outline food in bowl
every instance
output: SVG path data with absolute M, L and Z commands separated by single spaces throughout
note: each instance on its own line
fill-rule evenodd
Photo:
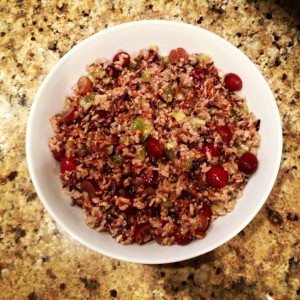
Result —
M 192 240 L 204 238 L 211 223 L 218 217 L 231 211 L 249 179 L 259 166 L 256 155 L 260 142 L 259 130 L 260 122 L 248 108 L 245 100 L 234 91 L 242 90 L 242 80 L 238 75 L 231 73 L 222 78 L 209 55 L 195 53 L 189 54 L 182 48 L 173 49 L 168 56 L 162 56 L 156 46 L 141 51 L 132 57 L 125 51 L 118 52 L 112 60 L 100 59 L 87 67 L 88 74 L 79 79 L 73 90 L 73 94 L 67 97 L 63 112 L 54 116 L 51 121 L 55 134 L 51 139 L 49 145 L 55 159 L 60 161 L 60 174 L 65 192 L 71 197 L 72 203 L 81 207 L 86 215 L 86 225 L 99 231 L 107 231 L 121 244 L 142 244 L 155 239 L 160 245 L 189 244 Z

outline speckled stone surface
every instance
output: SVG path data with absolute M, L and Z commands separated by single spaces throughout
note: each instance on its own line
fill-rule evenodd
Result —
M 300 23 L 299 1 L 254 0 L 158 1 L 135 0 L 129 1 L 75 1 L 59 1 L 1 0 L 0 5 L 0 230 L 0 299 L 204 299 L 300 299 L 300 107 L 300 85 L 299 81 L 300 57 L 299 39 Z M 202 27 L 218 34 L 242 50 L 258 67 L 267 80 L 275 96 L 281 115 L 284 138 L 282 162 L 276 183 L 264 206 L 251 223 L 237 236 L 216 250 L 191 260 L 175 264 L 147 266 L 122 262 L 102 256 L 80 245 L 67 235 L 57 225 L 43 207 L 36 194 L 30 180 L 25 157 L 25 133 L 28 114 L 36 92 L 45 76 L 60 58 L 76 44 L 96 32 L 120 23 L 143 19 L 158 19 L 179 20 Z

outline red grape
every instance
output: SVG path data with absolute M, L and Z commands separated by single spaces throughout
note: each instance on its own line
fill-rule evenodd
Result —
M 238 162 L 238 167 L 241 172 L 245 172 L 244 173 L 249 175 L 254 173 L 257 169 L 258 165 L 258 161 L 256 156 L 253 154 L 249 152 L 245 152 L 240 158 Z
M 180 60 L 182 58 L 186 60 L 187 58 L 188 60 L 188 55 L 185 49 L 184 49 L 180 47 L 178 48 L 177 49 L 177 53 Z
M 242 89 L 243 84 L 241 78 L 237 75 L 233 73 L 230 73 L 226 75 L 224 79 L 225 86 L 231 91 L 238 91 Z
M 92 87 L 92 83 L 90 79 L 86 76 L 81 76 L 83 77 L 80 77 L 77 83 L 78 88 L 78 92 L 80 95 L 84 95 L 91 91 Z
M 105 70 L 106 74 L 110 77 L 113 78 L 117 78 L 119 75 L 119 70 L 116 69 L 113 64 L 111 65 L 109 65 Z
M 74 122 L 75 116 L 74 109 L 70 109 L 72 110 L 68 110 L 62 117 L 63 122 L 66 124 L 70 124 Z
M 127 52 L 121 51 L 119 52 L 114 56 L 113 61 L 114 63 L 117 62 L 121 61 L 121 65 L 123 68 L 129 65 L 130 63 L 130 56 Z
M 149 170 L 145 172 L 142 177 L 143 177 L 144 182 L 144 186 L 147 187 L 151 187 L 155 188 L 159 184 L 158 171 L 154 170 Z
M 228 172 L 221 166 L 212 166 L 210 170 L 206 173 L 206 180 L 209 186 L 216 188 L 221 188 L 225 186 L 227 184 L 228 180 Z
M 177 48 L 172 50 L 171 51 L 169 55 L 169 60 L 171 64 L 174 64 L 180 61 L 181 58 L 186 59 L 184 60 L 188 59 L 188 55 L 186 51 L 184 50 L 186 49 L 181 48 Z

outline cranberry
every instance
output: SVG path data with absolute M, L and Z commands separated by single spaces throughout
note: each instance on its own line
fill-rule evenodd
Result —
M 192 240 L 192 238 L 189 232 L 188 232 L 184 234 L 182 234 L 179 228 L 175 230 L 174 235 L 175 241 L 176 241 L 178 245 L 185 245 L 189 244 Z
M 191 77 L 192 76 L 194 81 L 203 81 L 204 79 L 208 74 L 208 73 L 207 69 L 200 67 L 196 67 L 196 69 L 195 67 L 191 73 Z
M 151 187 L 156 188 L 158 185 L 159 184 L 158 171 L 154 170 L 147 170 L 143 175 L 144 186 L 147 187 Z
M 138 212 L 138 208 L 133 206 L 134 205 L 130 205 L 125 209 L 124 213 L 125 211 L 125 214 L 129 215 L 133 215 L 137 213 Z
M 230 73 L 226 75 L 224 79 L 225 86 L 231 91 L 238 91 L 242 89 L 243 84 L 241 78 L 237 75 L 233 73 Z
M 227 184 L 228 180 L 228 174 L 226 170 L 221 166 L 212 166 L 210 170 L 206 173 L 206 180 L 209 186 L 216 188 L 221 188 L 225 186 Z
M 61 168 L 61 173 L 63 173 L 67 171 L 74 171 L 76 168 L 76 164 L 73 158 L 64 157 L 63 159 L 62 157 L 61 163 L 60 170 Z
M 137 244 L 141 244 L 149 240 L 149 237 L 151 229 L 151 225 L 147 222 L 147 223 L 138 224 L 135 226 L 134 233 L 134 239 Z M 146 241 L 145 239 L 146 237 Z
M 130 56 L 127 52 L 121 51 L 119 52 L 114 56 L 113 61 L 114 63 L 117 62 L 121 61 L 122 62 L 121 65 L 123 68 L 129 65 L 130 63 Z
M 113 78 L 117 78 L 119 75 L 119 70 L 118 70 L 113 66 L 115 65 L 109 65 L 105 70 L 106 74 L 110 77 Z
M 153 137 L 150 137 L 146 144 L 146 147 L 145 147 L 148 154 L 150 156 L 156 159 L 158 159 L 162 157 L 163 155 L 163 146 L 158 140 Z
M 58 149 L 60 150 L 53 150 L 52 152 L 53 156 L 57 161 L 61 161 L 64 156 L 64 152 L 66 152 L 62 149 Z
M 130 185 L 131 186 L 127 186 L 125 189 L 123 197 L 124 195 L 124 197 L 129 199 L 132 200 L 135 198 L 136 194 L 136 192 L 134 188 L 132 188 L 134 187 Z
M 258 166 L 258 162 L 257 157 L 253 154 L 249 152 L 245 152 L 240 158 L 238 162 L 238 167 L 240 171 L 245 173 L 246 174 L 252 174 L 256 171 Z
M 230 128 L 226 125 L 220 125 L 222 126 L 217 126 L 217 130 L 220 135 L 221 135 L 222 139 L 225 143 L 229 144 L 232 139 L 233 135 Z
M 108 112 L 104 110 L 98 110 L 94 112 L 94 115 L 93 120 L 97 121 L 95 122 L 98 123 L 103 123 L 107 120 L 108 116 Z
M 203 144 L 202 149 L 202 150 L 206 155 L 207 151 L 212 157 L 216 157 L 220 156 L 220 149 L 217 147 L 212 143 L 207 143 L 209 144 Z
M 211 218 L 212 212 L 211 207 L 207 202 L 203 202 L 201 210 L 201 214 L 202 213 L 209 218 L 210 216 Z
M 77 83 L 78 88 L 78 92 L 80 95 L 84 95 L 91 91 L 92 87 L 92 83 L 88 76 L 83 76 L 81 77 L 80 77 Z

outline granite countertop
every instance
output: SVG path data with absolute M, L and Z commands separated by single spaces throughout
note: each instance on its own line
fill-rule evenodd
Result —
M 48 1 L 0 1 L 0 129 L 0 299 L 213 299 L 300 299 L 300 144 L 299 53 L 300 11 L 298 1 L 260 0 L 153 1 L 141 0 L 123 1 L 117 0 L 87 1 Z M 127 263 L 108 258 L 89 250 L 72 239 L 56 224 L 40 202 L 30 180 L 25 157 L 25 132 L 29 111 L 37 90 L 45 76 L 60 58 L 76 44 L 96 32 L 120 23 L 143 19 L 163 19 L 183 21 L 212 31 L 229 41 L 242 50 L 257 66 L 268 82 L 275 96 L 282 120 L 284 140 L 282 162 L 276 183 L 266 203 L 251 223 L 233 239 L 217 249 L 199 257 L 183 262 L 164 265 L 143 265 Z

